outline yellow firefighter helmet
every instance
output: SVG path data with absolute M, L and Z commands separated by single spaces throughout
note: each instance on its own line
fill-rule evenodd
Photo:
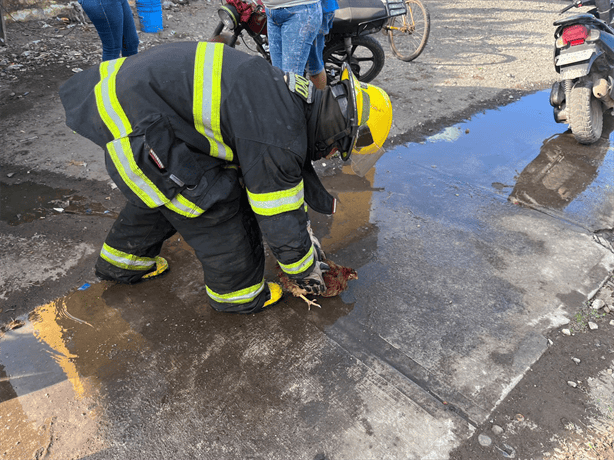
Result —
M 342 67 L 341 82 L 345 81 L 349 84 L 348 107 L 348 115 L 351 126 L 351 141 L 348 148 L 340 154 L 343 160 L 352 159 L 352 167 L 356 174 L 363 176 L 383 154 L 383 145 L 389 134 L 392 122 L 392 108 L 389 96 L 380 87 L 360 82 L 353 74 L 346 62 Z

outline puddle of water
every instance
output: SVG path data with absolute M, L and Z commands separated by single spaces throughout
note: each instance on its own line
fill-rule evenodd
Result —
M 614 127 L 614 117 L 608 114 L 604 117 L 604 131 L 601 140 L 589 146 L 578 144 L 565 126 L 554 122 L 548 100 L 548 92 L 541 92 L 525 97 L 513 104 L 474 116 L 470 121 L 446 128 L 420 144 L 411 143 L 388 152 L 378 161 L 375 186 L 385 188 L 388 194 L 412 195 L 412 209 L 433 216 L 443 211 L 436 203 L 452 199 L 459 194 L 481 189 L 514 203 L 542 209 L 592 230 L 610 227 L 614 212 L 611 204 L 614 194 L 614 161 L 611 144 Z M 435 185 L 434 177 L 445 182 L 447 190 Z
M 64 298 L 57 299 L 47 304 L 37 307 L 27 318 L 23 318 L 24 326 L 4 332 L 0 345 L 0 363 L 18 398 L 44 389 L 63 381 L 69 381 L 76 399 L 86 396 L 86 379 L 97 369 L 105 366 L 119 351 L 132 349 L 140 342 L 139 338 L 115 310 L 107 307 L 101 296 L 108 286 L 105 282 L 92 286 L 86 290 L 78 290 Z
M 73 191 L 66 189 L 55 189 L 51 187 L 31 182 L 25 182 L 17 184 L 3 184 L 0 199 L 0 220 L 4 221 L 13 226 L 34 221 L 45 217 L 51 214 L 66 213 L 86 215 L 101 215 L 116 218 L 117 214 L 106 209 L 100 203 L 88 203 L 85 198 L 75 195 Z
M 375 169 L 371 168 L 364 177 L 359 177 L 353 174 L 349 165 L 345 165 L 342 169 L 342 173 L 332 177 L 323 178 L 323 183 L 328 190 L 335 194 L 338 201 L 337 211 L 333 217 L 322 216 L 315 213 L 310 216 L 315 224 L 314 229 L 319 236 L 326 251 L 335 252 L 346 247 L 353 241 L 361 241 L 369 234 L 376 230 L 370 221 L 371 213 L 371 202 L 374 190 L 372 186 L 375 174 Z
M 199 261 L 183 240 L 176 237 L 162 249 L 176 269 L 153 284 L 144 283 L 132 286 L 101 282 L 36 308 L 30 315 L 22 318 L 24 326 L 0 334 L 0 458 L 26 458 L 53 439 L 53 451 L 68 455 L 62 458 L 85 458 L 108 447 L 106 440 L 139 439 L 141 431 L 146 447 L 179 431 L 189 437 L 187 443 L 213 436 L 204 430 L 215 430 L 219 423 L 236 425 L 236 417 L 251 419 L 246 423 L 260 426 L 261 414 L 270 412 L 281 413 L 288 401 L 277 393 L 283 390 L 286 379 L 294 379 L 297 371 L 303 381 L 307 372 L 302 368 L 288 376 L 288 369 L 302 359 L 305 366 L 314 367 L 312 351 L 319 349 L 319 335 L 308 327 L 296 327 L 298 317 L 285 302 L 269 315 L 231 315 L 214 312 L 207 304 Z M 343 305 L 335 305 L 320 318 L 325 325 L 347 312 Z M 277 364 L 287 358 L 288 363 L 273 377 L 267 363 Z M 312 315 L 302 304 L 299 314 Z M 261 426 L 268 433 L 271 425 L 267 423 Z M 57 431 L 50 434 L 53 422 Z M 260 389 L 252 396 L 254 387 Z
M 515 348 L 518 338 L 525 334 L 525 318 L 513 323 L 526 306 L 534 317 L 559 309 L 558 292 L 577 289 L 570 273 L 580 273 L 578 280 L 592 268 L 600 252 L 582 232 L 569 231 L 568 220 L 591 230 L 611 226 L 614 219 L 614 166 L 610 139 L 614 124 L 611 115 L 605 117 L 604 140 L 590 146 L 579 145 L 563 126 L 553 121 L 547 91 L 528 96 L 511 105 L 477 115 L 468 121 L 445 129 L 420 144 L 408 144 L 389 151 L 376 163 L 369 221 L 377 230 L 375 247 L 370 258 L 358 259 L 359 279 L 350 285 L 349 295 L 357 302 L 346 320 L 359 323 L 423 366 L 455 378 L 473 368 L 461 365 L 451 370 L 446 366 L 463 356 L 467 363 L 481 363 L 481 352 L 487 339 L 500 346 L 505 342 Z M 487 393 L 476 390 L 474 402 L 482 398 L 484 408 L 489 405 Z M 549 216 L 512 203 L 547 209 Z M 584 252 L 580 258 L 573 259 L 574 251 Z M 362 240 L 356 246 L 365 247 Z
M 33 453 L 53 439 L 55 449 L 66 454 L 84 448 L 87 444 L 90 453 L 100 449 L 99 424 L 103 409 L 100 391 L 104 378 L 119 378 L 129 366 L 132 359 L 147 348 L 144 340 L 121 316 L 117 310 L 106 305 L 103 296 L 109 284 L 100 282 L 85 290 L 77 290 L 67 296 L 38 307 L 26 317 L 20 318 L 24 326 L 0 333 L 0 370 L 3 397 L 0 401 L 0 422 L 7 422 L 16 429 L 0 437 L 6 458 L 30 458 Z M 53 435 L 53 420 L 58 420 L 63 433 L 72 433 L 70 437 Z M 75 458 L 83 457 L 75 452 Z

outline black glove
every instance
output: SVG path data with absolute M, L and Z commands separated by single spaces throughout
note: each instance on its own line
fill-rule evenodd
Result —
M 316 260 L 321 261 L 323 261 L 326 257 L 324 252 L 322 249 L 321 244 L 317 238 L 315 236 L 311 227 L 311 223 L 309 220 L 307 223 L 307 230 L 309 234 L 312 243 L 315 249 L 315 252 Z
M 304 278 L 296 280 L 297 285 L 301 288 L 308 292 L 306 294 L 317 295 L 322 295 L 327 289 L 323 278 L 323 274 L 331 269 L 326 263 L 322 262 L 316 261 L 312 272 Z

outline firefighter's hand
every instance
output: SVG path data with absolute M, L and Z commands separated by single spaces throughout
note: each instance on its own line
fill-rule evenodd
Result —
M 316 295 L 320 295 L 326 292 L 327 287 L 326 286 L 323 278 L 323 274 L 331 269 L 326 263 L 322 262 L 316 261 L 312 272 L 304 278 L 296 280 L 297 285 L 301 288 L 308 292 L 306 294 Z
M 316 259 L 319 261 L 323 261 L 326 257 L 326 256 L 319 241 L 315 236 L 311 227 L 311 224 L 309 220 L 307 223 L 307 230 L 309 234 L 313 247 L 314 245 Z

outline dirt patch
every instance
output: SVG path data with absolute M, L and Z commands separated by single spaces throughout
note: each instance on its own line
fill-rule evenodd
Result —
M 488 421 L 478 427 L 472 438 L 451 453 L 450 460 L 492 460 L 498 458 L 571 460 L 614 460 L 614 316 L 610 309 L 614 304 L 614 278 L 610 278 L 593 300 L 602 300 L 604 306 L 596 311 L 594 302 L 583 305 L 570 324 L 549 333 L 549 347 L 542 357 L 535 363 L 499 406 L 493 411 Z

